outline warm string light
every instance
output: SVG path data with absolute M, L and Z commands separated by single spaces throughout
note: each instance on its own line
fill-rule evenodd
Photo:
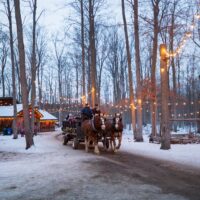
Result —
M 197 21 L 200 20 L 200 14 L 195 14 L 193 18 L 193 21 L 189 27 L 187 32 L 184 35 L 175 51 L 171 52 L 166 52 L 168 57 L 170 58 L 171 57 L 175 57 L 183 51 L 181 50 L 185 47 L 187 40 L 191 38 L 193 31 L 196 26 Z
M 185 105 L 183 106 L 190 105 L 188 104 L 194 105 L 194 102 L 193 101 L 189 102 L 188 103 L 186 102 L 180 103 L 176 102 L 175 104 L 176 106 L 181 105 Z M 119 108 L 123 108 L 123 106 L 119 104 L 113 105 L 115 104 L 109 103 L 111 104 L 106 103 L 106 105 L 108 105 L 112 107 Z M 83 105 L 79 104 L 67 104 L 66 107 L 72 107 L 77 108 L 75 107 L 80 107 Z M 135 104 L 138 105 L 136 104 L 141 104 L 141 100 L 135 100 Z M 130 109 L 132 104 L 128 104 L 130 105 L 124 105 L 124 108 L 128 108 L 129 107 Z M 145 101 L 142 105 L 148 104 L 150 103 L 149 101 Z M 168 104 L 169 106 L 173 104 L 169 102 Z M 158 103 L 154 102 L 152 103 L 155 105 Z M 200 101 L 196 102 L 199 104 L 200 104 Z M 49 101 L 46 101 L 46 105 L 48 102 Z M 61 105 L 59 104 L 54 104 L 57 105 Z
M 80 104 L 73 104 L 71 105 L 69 104 L 65 107 L 67 108 L 55 109 L 47 109 L 47 111 L 51 113 L 55 113 L 60 111 L 61 112 L 66 112 L 74 114 L 80 114 L 80 108 L 83 106 Z M 132 104 L 128 105 L 129 104 L 123 106 L 118 104 L 114 105 L 113 103 L 107 103 L 104 105 L 110 106 L 112 110 L 113 109 L 117 109 L 118 111 L 116 112 L 121 112 L 119 113 L 123 114 L 129 111 L 133 105 Z M 200 115 L 199 114 L 198 110 L 197 112 L 193 112 L 181 114 L 180 113 L 176 115 L 179 118 L 183 116 L 184 117 L 190 116 L 193 117 L 196 115 Z M 188 102 L 188 103 L 184 101 L 185 102 L 176 102 L 175 105 L 178 106 L 184 106 L 184 107 L 188 105 L 194 105 L 194 101 Z M 136 107 L 134 107 L 137 111 L 137 103 L 138 105 L 143 102 L 139 99 L 138 102 L 136 99 L 135 101 Z M 142 105 L 148 104 L 151 102 L 147 101 L 144 101 Z M 112 115 L 107 113 L 106 112 L 105 116 L 110 117 L 112 117 Z M 171 117 L 174 118 L 175 116 L 175 114 L 171 114 Z M 169 101 L 168 106 L 170 106 L 173 104 L 170 102 Z M 148 113 L 150 112 L 149 109 L 146 109 L 147 114 Z M 161 116 L 161 113 L 158 113 L 159 116 Z M 196 102 L 200 104 L 200 101 Z M 156 102 L 153 103 L 156 104 Z M 157 105 L 160 106 L 160 104 Z M 76 110 L 73 110 L 74 109 Z
M 81 95 L 81 100 L 84 102 L 86 102 L 88 96 L 89 96 L 93 93 L 95 92 L 95 88 L 93 86 L 92 88 L 89 92 L 82 96 Z M 96 92 L 96 96 L 100 95 L 98 93 L 98 92 Z

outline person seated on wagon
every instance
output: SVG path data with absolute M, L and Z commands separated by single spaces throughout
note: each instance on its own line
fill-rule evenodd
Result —
M 93 115 L 97 114 L 100 115 L 101 113 L 100 109 L 99 108 L 98 104 L 95 104 L 95 106 L 92 110 Z
M 70 128 L 71 126 L 72 128 L 73 120 L 73 116 L 70 112 L 68 115 L 68 119 L 67 120 Z
M 81 110 L 81 114 L 82 118 L 83 121 L 87 119 L 92 119 L 93 113 L 91 109 L 90 108 L 89 104 L 87 103 L 86 103 L 84 108 Z
M 69 113 L 66 117 L 66 122 L 69 118 Z

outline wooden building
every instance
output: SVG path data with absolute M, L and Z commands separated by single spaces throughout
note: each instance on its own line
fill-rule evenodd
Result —
M 52 115 L 46 111 L 42 110 L 40 110 L 36 107 L 34 108 L 35 124 L 35 128 L 34 128 L 37 132 L 41 132 L 54 131 L 55 129 L 55 123 L 58 121 L 57 118 Z M 11 106 L 7 106 L 3 105 L 5 106 L 0 106 L 0 132 L 2 132 L 4 128 L 12 128 L 13 117 L 14 115 L 13 109 L 13 105 Z M 23 109 L 22 104 L 17 104 L 17 126 L 18 132 L 23 132 L 24 127 L 23 122 L 24 124 L 23 113 Z M 30 118 L 32 114 L 32 110 L 30 106 L 30 112 L 29 110 Z
M 39 121 L 40 127 L 40 132 L 53 131 L 55 131 L 55 124 L 58 120 L 57 118 L 46 111 L 44 110 L 39 110 L 39 111 L 42 115 L 43 117 L 40 118 L 40 123 Z

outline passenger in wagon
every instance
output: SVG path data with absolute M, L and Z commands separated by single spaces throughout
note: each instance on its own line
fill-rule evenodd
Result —
M 95 106 L 92 110 L 94 116 L 96 114 L 100 115 L 101 113 L 100 109 L 99 108 L 98 104 L 95 104 Z

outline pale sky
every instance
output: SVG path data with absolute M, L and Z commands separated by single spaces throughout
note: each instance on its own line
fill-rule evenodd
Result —
M 73 12 L 72 11 L 69 5 L 66 5 L 71 1 L 67 0 L 38 0 L 38 13 L 42 11 L 40 10 L 45 10 L 40 20 L 40 24 L 45 25 L 45 27 L 53 32 L 53 30 L 61 28 L 62 29 L 63 28 L 64 20 L 67 17 L 71 16 Z M 114 22 L 120 22 L 121 20 L 121 0 L 106 0 L 107 3 L 105 11 L 104 11 L 106 16 L 103 17 L 105 17 L 109 20 L 111 20 Z
M 52 30 L 53 31 L 55 27 L 57 29 L 61 27 L 63 23 L 64 19 L 67 15 L 70 15 L 70 9 L 64 8 L 65 3 L 66 5 L 66 0 L 38 0 L 38 11 L 40 10 L 44 10 L 44 12 L 40 20 L 40 24 L 46 25 L 45 26 L 48 30 Z

